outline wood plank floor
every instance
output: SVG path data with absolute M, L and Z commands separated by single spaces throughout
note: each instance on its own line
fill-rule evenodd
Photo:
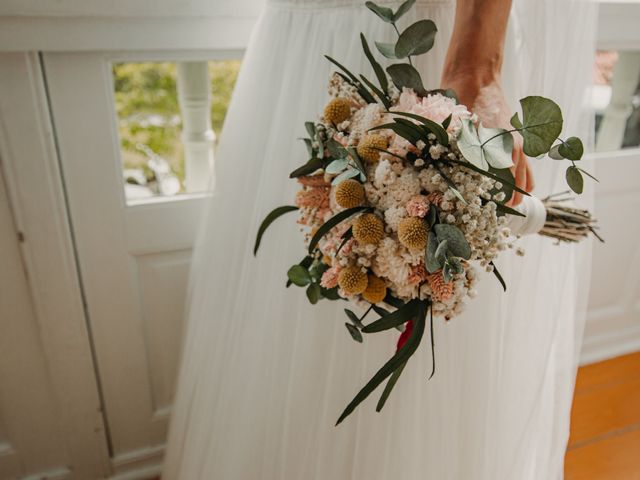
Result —
M 571 422 L 571 435 L 565 461 L 565 480 L 640 480 L 640 352 L 580 368 L 577 379 Z

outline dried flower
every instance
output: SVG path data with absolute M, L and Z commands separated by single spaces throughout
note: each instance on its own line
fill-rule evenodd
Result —
M 454 290 L 454 286 L 453 282 L 445 282 L 443 276 L 442 270 L 439 270 L 427 276 L 427 281 L 432 290 L 432 295 L 433 299 L 437 301 L 442 302 L 449 300 L 453 294 Z
M 353 179 L 347 179 L 338 184 L 335 190 L 335 199 L 339 206 L 343 208 L 353 208 L 361 205 L 364 203 L 365 195 L 365 190 L 361 183 Z
M 383 136 L 376 134 L 369 134 L 364 137 L 357 146 L 357 154 L 366 161 L 372 163 L 378 161 L 381 153 L 380 150 L 386 149 L 388 145 L 387 141 Z
M 360 244 L 377 244 L 382 238 L 384 234 L 384 226 L 382 220 L 374 214 L 368 213 L 362 215 L 357 218 L 353 225 L 353 236 Z
M 386 296 L 387 289 L 384 281 L 378 277 L 374 275 L 368 275 L 368 283 L 366 288 L 362 294 L 363 298 L 372 304 L 376 304 L 382 302 Z
M 412 250 L 424 250 L 427 244 L 428 232 L 426 224 L 422 219 L 415 217 L 407 217 L 400 222 L 398 229 L 398 238 L 403 245 Z
M 362 293 L 367 288 L 368 282 L 367 274 L 363 272 L 361 268 L 351 266 L 353 267 L 348 267 L 341 270 L 338 276 L 338 286 L 348 295 L 357 295 Z
M 343 122 L 351 116 L 351 102 L 344 98 L 333 98 L 326 106 L 324 112 L 324 119 L 331 124 L 338 124 Z

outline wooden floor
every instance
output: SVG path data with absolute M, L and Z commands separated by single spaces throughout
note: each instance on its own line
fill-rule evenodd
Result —
M 571 421 L 571 436 L 565 460 L 565 480 L 640 480 L 640 352 L 580 368 L 578 375 Z

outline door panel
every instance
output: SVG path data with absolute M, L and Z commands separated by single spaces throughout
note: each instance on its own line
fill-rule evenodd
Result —
M 206 194 L 192 194 L 127 202 L 124 193 L 122 167 L 114 104 L 111 58 L 107 53 L 53 53 L 43 55 L 64 177 L 86 299 L 113 453 L 116 458 L 128 462 L 140 451 L 140 459 L 149 454 L 144 448 L 164 444 L 178 361 L 188 269 L 199 216 Z

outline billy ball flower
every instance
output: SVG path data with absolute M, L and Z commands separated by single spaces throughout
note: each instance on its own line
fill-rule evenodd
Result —
M 382 302 L 386 296 L 387 290 L 386 285 L 384 281 L 378 277 L 374 275 L 368 275 L 368 283 L 366 288 L 362 294 L 362 296 L 364 299 L 372 304 L 376 304 Z
M 367 274 L 362 271 L 359 267 L 348 267 L 341 270 L 338 279 L 338 286 L 349 296 L 360 294 L 367 288 L 368 282 Z
M 377 161 L 380 156 L 380 150 L 385 150 L 388 145 L 387 141 L 383 136 L 376 134 L 370 134 L 362 138 L 357 147 L 357 154 L 366 161 L 372 163 Z
M 398 237 L 401 243 L 410 250 L 422 250 L 426 247 L 428 236 L 428 230 L 424 220 L 418 217 L 407 217 L 401 221 L 398 227 Z
M 353 225 L 353 236 L 358 243 L 366 245 L 367 244 L 378 244 L 384 235 L 384 226 L 382 220 L 374 214 L 368 213 L 357 218 Z
M 364 202 L 365 196 L 365 190 L 361 183 L 353 179 L 347 179 L 338 184 L 335 191 L 335 197 L 337 204 L 343 208 L 353 208 L 359 206 Z
M 351 103 L 348 99 L 338 97 L 330 101 L 326 106 L 324 112 L 324 118 L 328 123 L 338 124 L 343 122 L 348 119 L 351 115 Z

